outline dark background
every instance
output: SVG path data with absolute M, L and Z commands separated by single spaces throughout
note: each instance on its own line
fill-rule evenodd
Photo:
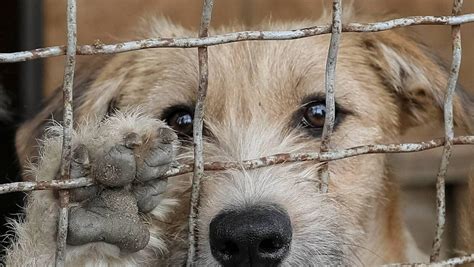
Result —
M 6 98 L 8 118 L 0 118 L 0 183 L 15 182 L 20 180 L 18 161 L 15 154 L 14 137 L 16 129 L 21 122 L 35 114 L 41 105 L 43 76 L 42 61 L 37 61 L 9 64 L 0 64 L 0 94 L 2 98 Z M 0 9 L 0 52 L 12 52 L 41 47 L 43 38 L 42 0 L 18 0 L 16 1 L 5 1 Z M 9 218 L 16 218 L 20 216 L 24 197 L 23 193 L 0 194 L 0 234 L 6 233 L 8 229 L 5 224 Z M 0 244 L 2 248 L 8 244 L 9 238 L 0 238 Z

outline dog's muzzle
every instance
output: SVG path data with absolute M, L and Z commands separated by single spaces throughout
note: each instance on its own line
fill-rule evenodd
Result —
M 292 228 L 290 219 L 287 213 L 281 209 L 273 205 L 259 205 L 237 210 L 232 210 L 224 211 L 219 214 L 211 221 L 209 230 L 210 244 L 212 255 L 218 262 L 224 266 L 277 266 L 288 255 L 292 238 Z

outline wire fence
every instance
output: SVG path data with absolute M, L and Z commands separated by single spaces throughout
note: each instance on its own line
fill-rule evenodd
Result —
M 199 33 L 198 37 L 155 38 L 112 44 L 100 44 L 76 46 L 76 0 L 67 0 L 67 45 L 42 48 L 33 50 L 10 53 L 0 53 L 0 63 L 10 63 L 57 56 L 66 55 L 63 89 L 64 106 L 63 121 L 63 146 L 59 180 L 32 182 L 19 182 L 0 185 L 0 194 L 19 191 L 46 190 L 59 189 L 60 203 L 56 258 L 56 266 L 65 266 L 68 219 L 69 189 L 95 185 L 95 180 L 88 178 L 70 179 L 71 139 L 73 128 L 73 118 L 72 95 L 76 55 L 91 55 L 119 53 L 143 49 L 165 47 L 198 48 L 199 74 L 199 84 L 193 129 L 194 151 L 194 164 L 183 164 L 168 171 L 164 178 L 193 172 L 191 200 L 190 204 L 187 266 L 192 266 L 196 255 L 196 234 L 195 223 L 199 210 L 199 199 L 200 181 L 205 171 L 213 171 L 237 168 L 253 169 L 272 165 L 303 161 L 313 161 L 320 162 L 322 170 L 320 174 L 322 192 L 327 192 L 329 176 L 328 167 L 330 161 L 367 154 L 384 153 L 408 153 L 443 147 L 443 152 L 436 181 L 437 197 L 437 224 L 429 263 L 396 263 L 387 266 L 436 266 L 455 265 L 474 262 L 474 254 L 454 258 L 439 262 L 440 249 L 445 223 L 445 180 L 453 145 L 474 145 L 474 136 L 454 136 L 453 109 L 453 98 L 458 78 L 461 60 L 461 24 L 474 22 L 474 14 L 460 15 L 464 0 L 454 0 L 452 16 L 414 16 L 372 23 L 342 23 L 342 0 L 332 0 L 332 24 L 285 31 L 245 31 L 209 36 L 208 33 L 214 0 L 204 0 Z M 208 81 L 208 58 L 207 47 L 227 43 L 245 41 L 298 39 L 323 34 L 331 34 L 330 46 L 327 59 L 325 80 L 326 102 L 326 114 L 322 137 L 320 152 L 304 153 L 290 153 L 273 155 L 241 162 L 204 162 L 202 138 L 204 102 L 206 97 Z M 450 25 L 452 29 L 453 56 L 444 104 L 444 117 L 445 137 L 417 143 L 389 144 L 380 144 L 361 146 L 335 151 L 329 149 L 330 137 L 334 126 L 335 114 L 335 72 L 340 38 L 343 32 L 376 32 L 413 25 Z

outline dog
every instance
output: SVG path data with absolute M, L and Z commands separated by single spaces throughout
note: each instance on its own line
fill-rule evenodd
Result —
M 186 261 L 191 174 L 159 179 L 177 162 L 188 162 L 192 157 L 192 122 L 198 84 L 197 49 L 169 49 L 144 50 L 94 58 L 76 73 L 74 93 L 75 124 L 71 178 L 88 177 L 96 179 L 99 185 L 71 191 L 66 266 L 182 266 Z M 318 173 L 322 165 L 316 162 L 284 164 L 251 170 L 233 169 L 206 173 L 202 181 L 197 227 L 197 266 L 278 266 L 375 265 L 397 262 L 426 262 L 429 258 L 419 250 L 402 219 L 398 202 L 399 186 L 389 169 L 385 154 L 371 154 L 334 161 L 328 164 L 330 176 L 328 193 L 320 193 Z M 204 157 L 206 161 L 240 161 L 274 154 L 319 151 L 326 109 L 325 102 L 324 78 L 329 36 L 323 35 L 298 40 L 241 42 L 209 47 L 209 87 L 205 104 L 204 137 Z M 374 33 L 344 33 L 340 45 L 336 74 L 336 122 L 330 145 L 331 151 L 367 144 L 399 143 L 402 133 L 414 126 L 442 122 L 448 71 L 433 53 L 405 29 Z M 35 191 L 30 194 L 26 208 L 26 219 L 13 225 L 19 239 L 9 248 L 6 263 L 12 266 L 51 266 L 55 259 L 58 195 L 51 191 Z M 60 165 L 62 128 L 49 119 L 61 117 L 62 101 L 59 92 L 49 99 L 43 111 L 20 128 L 15 142 L 22 166 L 29 166 L 24 179 L 40 181 L 56 179 Z M 456 126 L 473 131 L 474 101 L 459 87 L 454 100 L 454 119 Z M 151 19 L 143 28 L 144 36 L 191 36 L 195 33 L 165 19 Z M 263 22 L 260 29 L 279 30 L 302 28 L 323 23 L 323 21 Z M 210 31 L 214 34 L 237 31 L 232 26 Z M 37 138 L 41 140 L 39 149 L 35 147 Z

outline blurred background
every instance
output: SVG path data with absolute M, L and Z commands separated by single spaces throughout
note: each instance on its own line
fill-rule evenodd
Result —
M 152 15 L 163 15 L 178 23 L 193 29 L 197 29 L 200 19 L 202 1 L 176 0 L 79 0 L 78 5 L 78 44 L 89 44 L 97 42 L 108 43 L 134 39 L 134 28 L 141 18 Z M 9 108 L 13 117 L 7 122 L 1 122 L 0 129 L 0 181 L 5 182 L 17 180 L 18 169 L 13 150 L 13 137 L 15 129 L 19 123 L 35 114 L 41 105 L 41 100 L 62 83 L 64 56 L 31 62 L 12 64 L 0 64 L 0 88 L 5 90 L 10 99 Z M 54 0 L 16 0 L 3 3 L 0 13 L 0 52 L 10 52 L 47 46 L 65 44 L 66 1 Z M 427 253 L 430 249 L 435 225 L 435 190 L 434 183 L 440 158 L 441 149 L 432 151 L 392 156 L 393 168 L 400 178 L 404 189 L 402 196 L 405 215 L 418 243 Z M 212 25 L 217 26 L 237 22 L 245 29 L 259 29 L 257 25 L 259 21 L 270 17 L 276 20 L 289 20 L 318 18 L 330 1 L 316 0 L 217 0 L 214 9 Z M 465 184 L 470 165 L 474 162 L 474 149 L 467 147 L 456 148 L 449 172 L 447 192 L 448 204 L 448 228 L 445 254 L 449 255 L 453 254 L 460 241 L 458 232 L 460 223 L 459 208 L 465 193 Z M 403 16 L 418 15 L 451 15 L 452 0 L 359 0 L 351 2 L 358 13 L 375 15 L 387 19 Z M 450 62 L 451 54 L 450 26 L 417 26 L 413 28 L 425 43 L 440 55 L 446 62 Z M 462 25 L 463 39 L 463 58 L 460 81 L 467 90 L 474 94 L 474 76 L 472 72 L 474 65 L 474 24 Z M 417 141 L 442 136 L 442 129 L 416 129 L 405 136 L 405 141 Z M 14 195 L 0 196 L 0 212 L 5 215 L 17 212 L 16 208 L 23 195 Z M 474 1 L 465 1 L 463 13 L 474 13 Z M 89 56 L 79 56 L 79 63 L 88 60 Z

